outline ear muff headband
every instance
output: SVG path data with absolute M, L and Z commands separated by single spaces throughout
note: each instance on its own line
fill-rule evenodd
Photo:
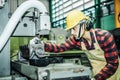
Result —
M 80 37 L 81 27 L 83 24 L 80 24 L 79 29 L 78 39 Z
M 83 25 L 85 22 L 85 20 L 84 20 L 80 22 L 79 27 L 79 32 L 77 40 L 81 39 L 80 38 L 81 33 L 81 29 Z
M 84 20 L 81 21 L 79 25 L 79 32 L 77 40 L 81 39 L 80 38 L 81 33 L 81 29 L 85 23 L 86 27 L 85 27 L 88 32 L 93 26 L 93 23 L 89 20 L 84 19 Z

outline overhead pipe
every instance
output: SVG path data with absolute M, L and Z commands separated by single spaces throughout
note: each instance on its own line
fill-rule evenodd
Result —
M 45 8 L 44 4 L 37 0 L 28 0 L 24 2 L 23 2 L 16 10 L 9 20 L 2 33 L 0 36 L 0 53 L 5 46 L 13 32 L 16 28 L 18 26 L 16 26 L 23 15 L 28 9 L 33 8 L 37 8 L 39 11 L 41 16 L 42 15 L 48 15 L 45 13 L 48 13 L 46 7 Z

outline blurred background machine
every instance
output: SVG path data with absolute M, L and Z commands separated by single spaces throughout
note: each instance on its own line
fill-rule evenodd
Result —
M 0 71 L 0 80 L 67 80 L 90 80 L 92 73 L 91 74 L 92 67 L 90 63 L 85 54 L 85 52 L 73 50 L 73 51 L 62 53 L 46 53 L 44 50 L 44 46 L 40 41 L 39 43 L 39 38 L 41 41 L 43 37 L 49 38 L 49 34 L 51 34 L 51 37 L 50 42 L 55 43 L 60 43 L 64 41 L 66 37 L 65 37 L 67 33 L 64 30 L 62 34 L 58 32 L 56 37 L 56 30 L 52 30 L 51 27 L 50 19 L 48 11 L 44 4 L 38 0 L 31 0 L 23 1 L 19 2 L 19 0 L 16 0 L 17 4 L 17 9 L 14 11 L 12 11 L 13 6 L 11 6 L 14 2 L 14 0 L 0 0 L 0 18 L 1 16 L 0 23 L 0 66 L 1 64 Z M 13 55 L 11 56 L 11 40 L 10 42 L 11 37 L 27 37 L 30 39 L 28 40 L 30 43 L 31 39 L 38 37 L 38 41 L 36 44 L 32 45 L 22 45 L 16 52 L 17 56 L 17 60 L 12 60 L 11 58 L 15 56 Z M 31 48 L 31 46 L 37 47 L 35 49 Z M 58 28 L 58 30 L 62 30 L 60 29 Z M 45 41 L 44 38 L 43 41 Z M 14 43 L 12 45 L 14 45 L 15 41 Z

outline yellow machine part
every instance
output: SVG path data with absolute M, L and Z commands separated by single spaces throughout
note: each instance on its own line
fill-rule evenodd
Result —
M 114 6 L 115 10 L 114 8 L 115 12 L 115 22 L 116 28 L 120 28 L 120 0 L 114 0 Z

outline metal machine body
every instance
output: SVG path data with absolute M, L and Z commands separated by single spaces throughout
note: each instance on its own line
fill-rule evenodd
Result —
M 81 51 L 78 51 L 77 54 L 74 50 L 72 54 L 67 53 L 48 53 L 44 51 L 44 45 L 40 43 L 38 38 L 33 38 L 30 42 L 29 49 L 30 49 L 29 53 L 25 53 L 26 52 L 25 49 L 27 47 L 22 46 L 25 48 L 21 48 L 21 53 L 20 53 L 23 57 L 27 55 L 26 54 L 28 54 L 29 59 L 27 58 L 29 60 L 18 60 L 21 62 L 13 62 L 12 65 L 14 69 L 22 74 L 23 74 L 32 79 L 43 80 L 90 80 L 92 76 L 92 67 L 87 57 L 85 52 Z M 23 62 L 27 61 L 26 62 L 26 63 Z M 23 52 L 24 54 L 22 54 Z
M 51 64 L 45 67 L 40 67 L 34 66 L 27 64 L 20 63 L 14 62 L 13 61 L 12 65 L 15 70 L 18 71 L 28 77 L 35 80 L 90 80 L 91 76 L 91 71 L 89 67 L 86 67 L 82 65 L 80 65 L 69 63 L 52 64 Z
M 10 41 L 8 41 L 8 43 L 6 44 L 5 48 L 0 52 L 0 76 L 7 76 L 10 75 Z M 5 3 L 5 2 L 2 2 L 2 1 L 4 1 L 4 0 L 0 0 L 0 6 L 2 7 L 0 8 L 0 34 L 2 34 L 3 31 L 6 24 L 7 24 L 8 21 L 8 16 L 5 15 L 8 15 L 8 11 L 10 10 L 8 8 L 9 7 L 9 1 Z M 4 6 L 3 3 L 4 3 Z M 1 40 L 1 37 L 0 37 Z M 2 44 L 0 43 L 0 44 Z M 1 3 L 2 2 L 2 3 Z M 4 62 L 3 62 L 4 61 Z
M 10 42 L 9 40 L 11 36 L 34 36 L 37 34 L 48 34 L 50 29 L 50 20 L 49 15 L 45 6 L 44 5 L 44 4 L 37 0 L 30 0 L 26 1 L 17 8 L 16 10 L 9 19 L 7 15 L 8 15 L 9 11 L 9 0 L 5 2 L 5 0 L 1 0 L 0 1 L 0 18 L 1 16 L 0 23 L 0 45 L 1 43 L 0 48 L 0 66 L 1 64 L 0 71 L 0 80 L 2 80 L 1 76 L 7 77 L 5 76 L 10 76 Z M 30 14 L 25 15 L 25 13 L 29 10 L 33 8 L 37 9 L 37 11 L 35 13 L 39 15 L 34 16 Z M 34 17 L 38 16 L 37 17 L 36 22 L 38 23 L 35 23 L 35 21 L 31 21 L 30 18 L 31 16 Z M 22 18 L 25 16 L 29 16 L 30 17 Z M 25 23 L 23 24 L 22 24 L 22 20 Z M 26 24 L 30 24 L 28 25 L 26 27 Z M 27 31 L 29 33 L 26 35 Z M 21 31 L 24 30 L 24 33 Z M 23 25 L 23 29 L 21 26 Z M 43 29 L 44 33 L 42 31 Z M 4 1 L 4 3 L 2 2 Z M 20 22 L 20 26 L 19 24 Z M 40 21 L 41 20 L 43 21 Z M 31 24 L 33 25 L 30 25 Z M 15 31 L 17 32 L 14 32 Z
M 9 20 L 6 26 L 0 36 L 1 39 L 0 40 L 1 45 L 0 46 L 0 51 L 2 51 L 2 50 L 12 34 L 13 34 L 14 31 L 17 27 L 17 25 L 24 14 L 25 12 L 31 8 L 35 8 L 38 9 L 39 13 L 39 21 L 41 22 L 38 22 L 39 24 L 36 24 L 36 31 L 37 33 L 35 34 L 40 34 L 41 33 L 42 35 L 41 31 L 47 31 L 47 33 L 50 29 L 50 19 L 46 8 L 41 2 L 37 0 L 33 1 L 34 0 L 30 0 L 26 1 L 18 7 L 14 13 Z M 46 23 L 45 21 L 46 19 Z M 39 27 L 37 26 L 39 25 Z M 7 37 L 4 37 L 5 36 Z
M 25 13 L 25 14 L 23 18 L 21 19 L 17 25 L 18 25 L 13 35 L 11 36 L 35 36 L 35 27 L 36 29 L 35 24 L 36 26 L 35 21 L 38 19 L 35 19 L 35 17 L 38 18 L 37 14 L 33 15 L 34 11 L 34 9 L 30 9 L 26 12 Z
M 0 0 L 0 8 L 3 8 L 5 4 L 5 0 Z

